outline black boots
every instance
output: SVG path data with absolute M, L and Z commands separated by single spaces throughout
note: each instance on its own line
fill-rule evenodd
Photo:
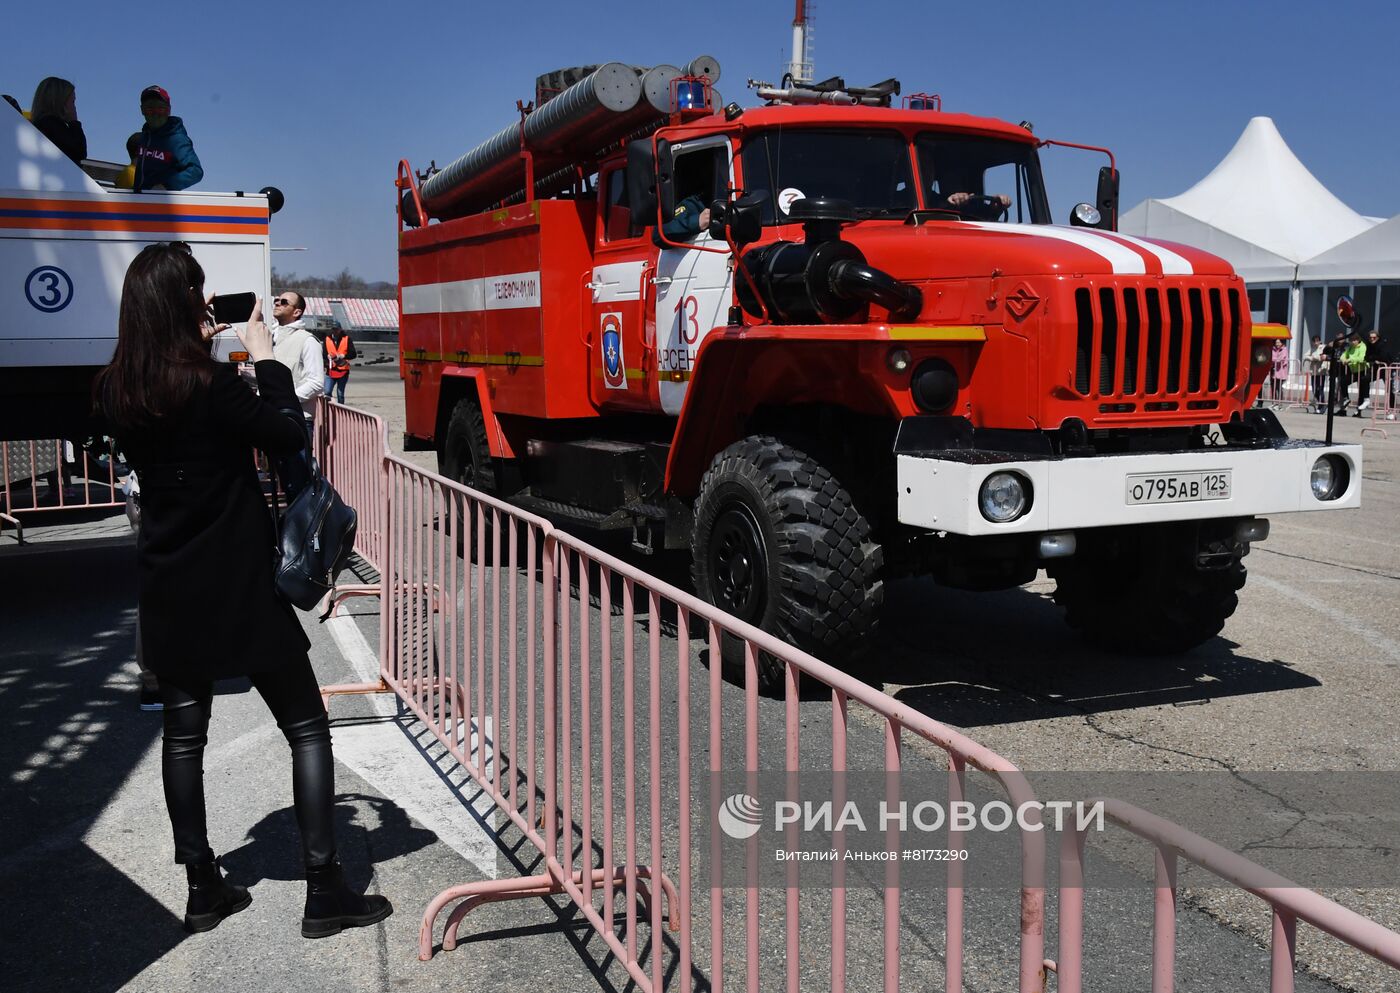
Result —
M 205 858 L 198 862 L 186 864 L 188 895 L 184 926 L 188 932 L 195 933 L 208 931 L 216 927 L 223 919 L 248 907 L 252 900 L 251 894 L 244 888 L 232 884 L 223 878 L 216 859 L 210 851 Z
M 345 928 L 368 926 L 382 921 L 392 913 L 392 906 L 386 897 L 375 895 L 362 895 L 355 893 L 346 886 L 339 861 L 333 861 L 327 865 L 307 868 L 307 893 L 301 934 L 307 938 L 321 938 L 340 933 Z

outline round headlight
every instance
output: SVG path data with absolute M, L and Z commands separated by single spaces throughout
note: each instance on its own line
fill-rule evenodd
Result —
M 1252 363 L 1255 365 L 1265 365 L 1272 363 L 1272 346 L 1265 343 L 1256 343 L 1252 351 Z
M 1031 499 L 1030 482 L 1018 473 L 998 472 L 987 477 L 982 484 L 979 493 L 979 507 L 984 518 L 993 523 L 1008 523 L 1022 517 L 1029 508 Z
M 901 373 L 908 369 L 912 361 L 912 356 L 908 349 L 900 347 L 890 349 L 887 355 L 887 366 L 892 372 Z
M 1102 215 L 1100 209 L 1089 203 L 1083 202 L 1075 205 L 1071 215 L 1071 225 L 1078 226 L 1098 227 L 1102 221 Z
M 1310 485 L 1314 497 L 1320 501 L 1328 501 L 1337 499 L 1347 490 L 1349 482 L 1349 471 L 1345 460 L 1335 454 L 1328 454 L 1320 457 L 1315 461 L 1311 471 Z

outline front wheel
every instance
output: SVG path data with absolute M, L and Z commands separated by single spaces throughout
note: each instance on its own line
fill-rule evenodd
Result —
M 1184 653 L 1217 636 L 1238 605 L 1237 593 L 1245 584 L 1248 571 L 1241 560 L 1242 551 L 1202 568 L 1197 562 L 1200 540 L 1196 523 L 1150 525 L 1081 535 L 1079 552 L 1071 558 L 1052 561 L 1047 572 L 1057 583 L 1054 600 L 1065 609 L 1065 620 L 1092 644 L 1111 651 L 1143 656 L 1157 656 Z
M 854 503 L 848 490 L 822 465 L 806 453 L 773 437 L 753 436 L 730 445 L 716 457 L 703 478 L 695 506 L 695 523 L 692 539 L 692 579 L 701 598 L 825 661 L 840 666 L 855 661 L 874 636 L 883 599 L 882 548 L 872 537 L 870 524 Z M 766 653 L 757 654 L 759 690 L 769 694 L 782 688 L 784 663 Z M 723 666 L 732 679 L 742 680 L 744 665 L 743 643 L 727 636 L 723 641 Z

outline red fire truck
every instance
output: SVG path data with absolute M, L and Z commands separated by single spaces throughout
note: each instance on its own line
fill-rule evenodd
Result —
M 1271 412 L 1252 408 L 1283 326 L 1252 324 L 1243 282 L 1222 259 L 1188 247 L 1116 234 L 1117 170 L 1101 169 L 1096 203 L 1077 204 L 1065 226 L 1053 224 L 1037 154 L 1046 143 L 1024 126 L 942 110 L 936 96 L 895 101 L 897 81 L 856 89 L 840 81 L 760 91 L 765 107 L 718 106 L 710 59 L 681 68 L 606 65 L 546 76 L 520 120 L 426 180 L 400 164 L 401 361 L 407 404 L 406 447 L 436 450 L 444 474 L 576 526 L 627 530 L 640 548 L 689 548 L 698 594 L 832 662 L 852 660 L 873 640 L 887 579 L 922 574 L 959 589 L 998 590 L 1025 584 L 1046 568 L 1070 623 L 1101 647 L 1143 654 L 1180 653 L 1214 636 L 1235 609 L 1250 544 L 1268 536 L 1267 514 L 1359 506 L 1361 449 L 1289 439 Z

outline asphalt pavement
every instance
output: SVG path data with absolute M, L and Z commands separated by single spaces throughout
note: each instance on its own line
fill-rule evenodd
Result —
M 301 894 L 285 744 L 255 694 L 237 680 L 220 686 L 206 767 L 212 840 L 236 881 L 253 886 L 254 906 L 206 936 L 180 932 L 184 874 L 173 864 L 159 784 L 159 717 L 135 710 L 131 540 L 119 518 L 30 525 L 24 548 L 0 535 L 0 588 L 5 589 L 0 694 L 13 715 L 0 754 L 7 780 L 0 845 L 0 895 L 12 912 L 1 941 L 10 989 L 176 990 L 214 979 L 231 989 L 417 990 L 461 984 L 480 989 L 626 989 L 628 980 L 588 927 L 558 898 L 493 904 L 469 916 L 462 945 L 423 964 L 415 958 L 419 915 L 432 894 L 459 881 L 539 871 L 423 729 L 384 698 L 338 699 L 333 706 L 342 855 L 352 880 L 392 896 L 397 913 L 378 927 L 310 943 L 297 934 Z M 1362 510 L 1281 518 L 1249 558 L 1250 580 L 1222 637 L 1190 655 L 1146 663 L 1087 651 L 1064 625 L 1044 579 L 1014 592 L 973 596 L 910 581 L 892 587 L 876 676 L 896 698 L 965 732 L 1029 771 L 1221 770 L 1250 788 L 1252 774 L 1278 770 L 1396 770 L 1397 643 L 1397 431 L 1368 437 Z M 1224 990 L 1264 988 L 1268 916 L 1250 897 L 1204 887 L 1188 891 L 1179 931 L 1181 988 Z M 1147 850 L 1092 865 L 1104 889 L 1090 900 L 1091 989 L 1144 985 L 1150 944 L 1150 892 L 1127 884 L 1152 868 Z M 350 601 L 345 618 L 322 625 L 306 618 L 318 674 L 327 683 L 368 677 L 378 639 L 375 600 Z M 1014 958 L 1001 893 L 969 897 L 969 990 L 1007 989 Z M 941 985 L 941 894 L 911 894 L 901 912 L 906 989 Z M 1393 974 L 1301 927 L 1299 958 L 1346 990 L 1400 990 Z M 392 445 L 402 440 L 402 394 L 395 364 L 362 366 L 352 373 L 347 400 L 386 417 Z M 1400 927 L 1400 901 L 1394 888 L 1349 888 L 1328 894 L 1392 927 Z M 820 962 L 829 925 L 815 900 L 802 943 Z M 1291 434 L 1317 435 L 1323 419 L 1291 411 L 1282 416 Z M 879 926 L 873 912 L 852 907 L 854 942 Z M 765 725 L 764 748 L 781 749 L 781 707 Z M 852 961 L 852 981 L 877 981 L 879 961 Z M 1338 421 L 1338 438 L 1356 440 L 1364 422 Z M 936 766 L 937 754 L 914 748 L 910 760 Z M 1329 989 L 1333 984 L 1300 976 L 1299 989 Z M 707 904 L 697 909 L 697 932 L 708 935 Z M 879 738 L 874 724 L 852 746 Z M 431 468 L 431 454 L 410 459 Z

